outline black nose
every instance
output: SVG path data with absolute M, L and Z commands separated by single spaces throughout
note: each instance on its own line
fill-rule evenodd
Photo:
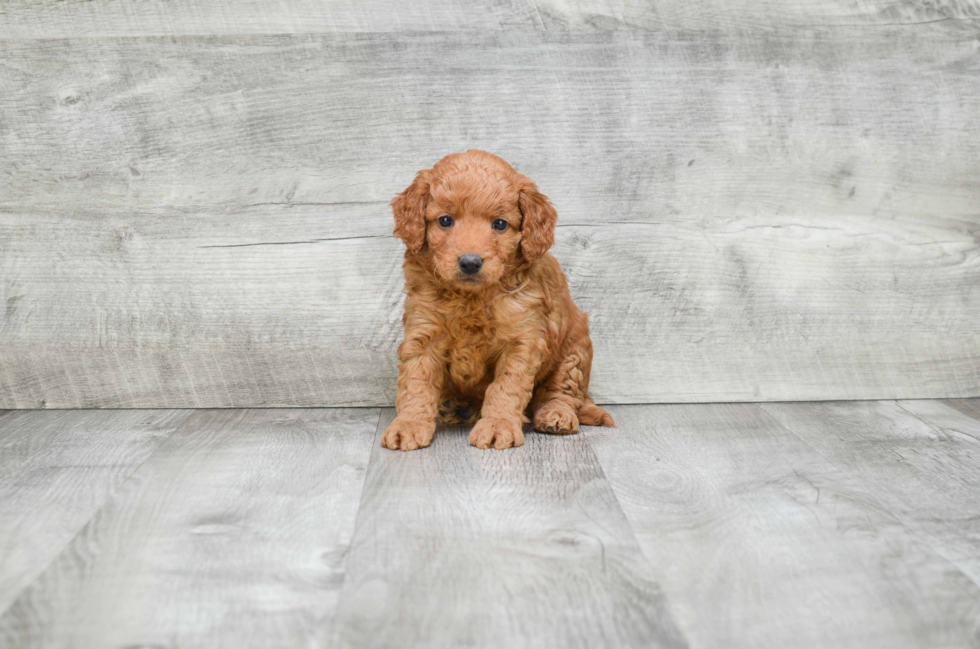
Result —
M 458 263 L 462 272 L 467 275 L 472 275 L 477 273 L 482 267 L 482 259 L 479 255 L 467 254 L 460 256 Z

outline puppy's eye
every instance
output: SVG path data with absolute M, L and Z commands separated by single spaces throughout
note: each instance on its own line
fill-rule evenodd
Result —
M 492 224 L 492 228 L 498 231 L 502 231 L 506 230 L 508 226 L 508 221 L 501 219 L 496 219 Z
M 448 228 L 452 226 L 454 222 L 453 218 L 448 215 L 443 215 L 438 218 L 438 222 L 440 226 L 444 228 Z

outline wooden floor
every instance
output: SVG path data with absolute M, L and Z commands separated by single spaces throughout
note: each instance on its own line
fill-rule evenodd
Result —
M 0 411 L 0 647 L 296 647 L 300 646 L 699 647 L 980 647 L 980 400 L 613 406 L 619 427 L 563 437 L 529 434 L 521 449 L 500 452 L 471 449 L 463 429 L 442 430 L 429 450 L 401 454 L 380 448 L 379 437 L 393 413 L 377 409 Z

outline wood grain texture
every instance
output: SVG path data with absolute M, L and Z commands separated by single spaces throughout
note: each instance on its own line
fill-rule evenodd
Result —
M 787 404 L 763 404 L 763 408 L 841 470 L 858 476 L 874 490 L 876 502 L 927 540 L 934 549 L 980 584 L 980 422 L 935 401 Z
M 615 406 L 618 429 L 586 428 L 581 435 L 558 437 L 529 433 L 523 448 L 496 453 L 469 448 L 464 429 L 441 429 L 429 450 L 400 454 L 379 448 L 378 437 L 393 415 L 390 410 L 255 410 L 179 412 L 0 412 L 0 584 L 23 568 L 11 553 L 11 513 L 20 502 L 17 544 L 46 545 L 73 518 L 99 507 L 94 491 L 112 482 L 106 503 L 8 609 L 0 591 L 0 646 L 5 647 L 531 646 L 852 647 L 977 647 L 980 640 L 980 589 L 976 581 L 979 421 L 965 413 L 979 401 L 916 402 L 725 405 Z M 148 459 L 126 478 L 125 472 L 164 437 Z
M 22 411 L 0 415 L 0 612 L 5 611 L 21 591 L 56 557 L 103 504 L 117 492 L 123 483 L 179 425 L 189 414 L 185 411 L 66 411 L 52 412 Z
M 686 647 L 668 614 L 658 585 L 649 578 L 648 567 L 602 473 L 583 436 L 555 437 L 529 433 L 522 448 L 501 452 L 476 450 L 467 443 L 467 431 L 454 428 L 438 432 L 431 448 L 404 454 L 376 446 L 365 485 L 335 625 L 337 646 L 409 646 Z M 377 440 L 395 413 L 388 411 L 379 426 Z
M 865 476 L 843 472 L 753 404 L 613 407 L 619 429 L 586 429 L 585 433 L 663 588 L 673 614 L 693 647 L 975 647 L 980 634 L 980 587 L 881 504 L 882 484 L 865 482 Z M 822 426 L 827 443 L 846 448 L 835 433 L 832 421 L 812 417 L 812 428 Z
M 823 29 L 806 36 L 766 34 L 740 38 L 691 34 L 509 31 L 483 34 L 355 34 L 3 41 L 2 147 L 9 166 L 0 177 L 0 206 L 60 215 L 90 208 L 116 217 L 156 210 L 156 216 L 213 216 L 215 211 L 285 217 L 298 208 L 312 215 L 339 205 L 366 222 L 357 235 L 391 233 L 387 202 L 410 182 L 417 170 L 452 152 L 475 146 L 500 153 L 555 198 L 564 222 L 739 216 L 945 217 L 977 220 L 980 143 L 980 53 L 971 34 L 926 35 L 914 32 Z
M 328 629 L 343 577 L 343 566 L 378 417 L 378 410 L 295 410 L 195 411 L 130 480 L 123 491 L 98 513 L 54 563 L 21 595 L 0 620 L 0 645 L 13 647 L 166 646 L 194 647 L 313 646 Z
M 707 219 L 702 222 L 561 227 L 555 252 L 564 265 L 579 305 L 590 314 L 596 352 L 592 392 L 603 402 L 762 400 L 950 395 L 967 396 L 980 390 L 980 337 L 974 325 L 980 315 L 980 254 L 975 234 L 961 222 L 947 221 L 946 227 L 882 220 L 871 231 L 845 219 L 794 219 Z M 38 231 L 26 216 L 6 241 L 16 287 L 9 291 L 5 354 L 0 359 L 0 402 L 13 407 L 93 407 L 380 404 L 394 402 L 396 346 L 401 338 L 401 244 L 386 237 L 210 249 L 208 234 L 151 220 L 106 224 L 75 217 L 48 221 L 51 227 Z M 290 236 L 285 225 L 257 220 L 250 229 L 266 240 Z M 108 246 L 120 246 L 117 254 L 104 253 Z
M 108 0 L 60 2 L 56 0 L 6 0 L 0 8 L 0 38 L 59 38 L 68 37 L 254 33 L 503 30 L 519 27 L 553 30 L 671 29 L 733 32 L 809 28 L 830 25 L 871 27 L 892 26 L 970 30 L 980 29 L 980 4 L 975 0 L 857 0 L 702 0 L 694 4 L 680 0 L 652 3 L 641 0 L 504 0 L 395 2 L 391 0 L 273 0 L 171 0 L 167 2 L 142 2 L 138 0 Z
M 500 153 L 537 181 L 560 208 L 557 254 L 581 306 L 591 312 L 596 350 L 593 393 L 603 402 L 942 397 L 980 396 L 980 185 L 980 52 L 967 32 L 829 27 L 798 34 L 715 35 L 515 29 L 492 33 L 356 34 L 3 41 L 0 150 L 9 163 L 0 178 L 0 407 L 382 405 L 392 403 L 401 303 L 400 244 L 388 238 L 392 224 L 387 202 L 416 172 L 448 152 L 477 146 Z

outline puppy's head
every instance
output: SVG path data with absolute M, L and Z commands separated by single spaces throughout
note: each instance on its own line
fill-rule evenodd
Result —
M 501 158 L 478 149 L 443 157 L 432 169 L 420 171 L 413 184 L 391 201 L 396 222 L 394 234 L 404 241 L 410 253 L 431 268 L 440 280 L 465 290 L 476 290 L 496 283 L 509 274 L 541 257 L 552 246 L 557 215 L 549 201 L 528 178 L 520 174 Z

